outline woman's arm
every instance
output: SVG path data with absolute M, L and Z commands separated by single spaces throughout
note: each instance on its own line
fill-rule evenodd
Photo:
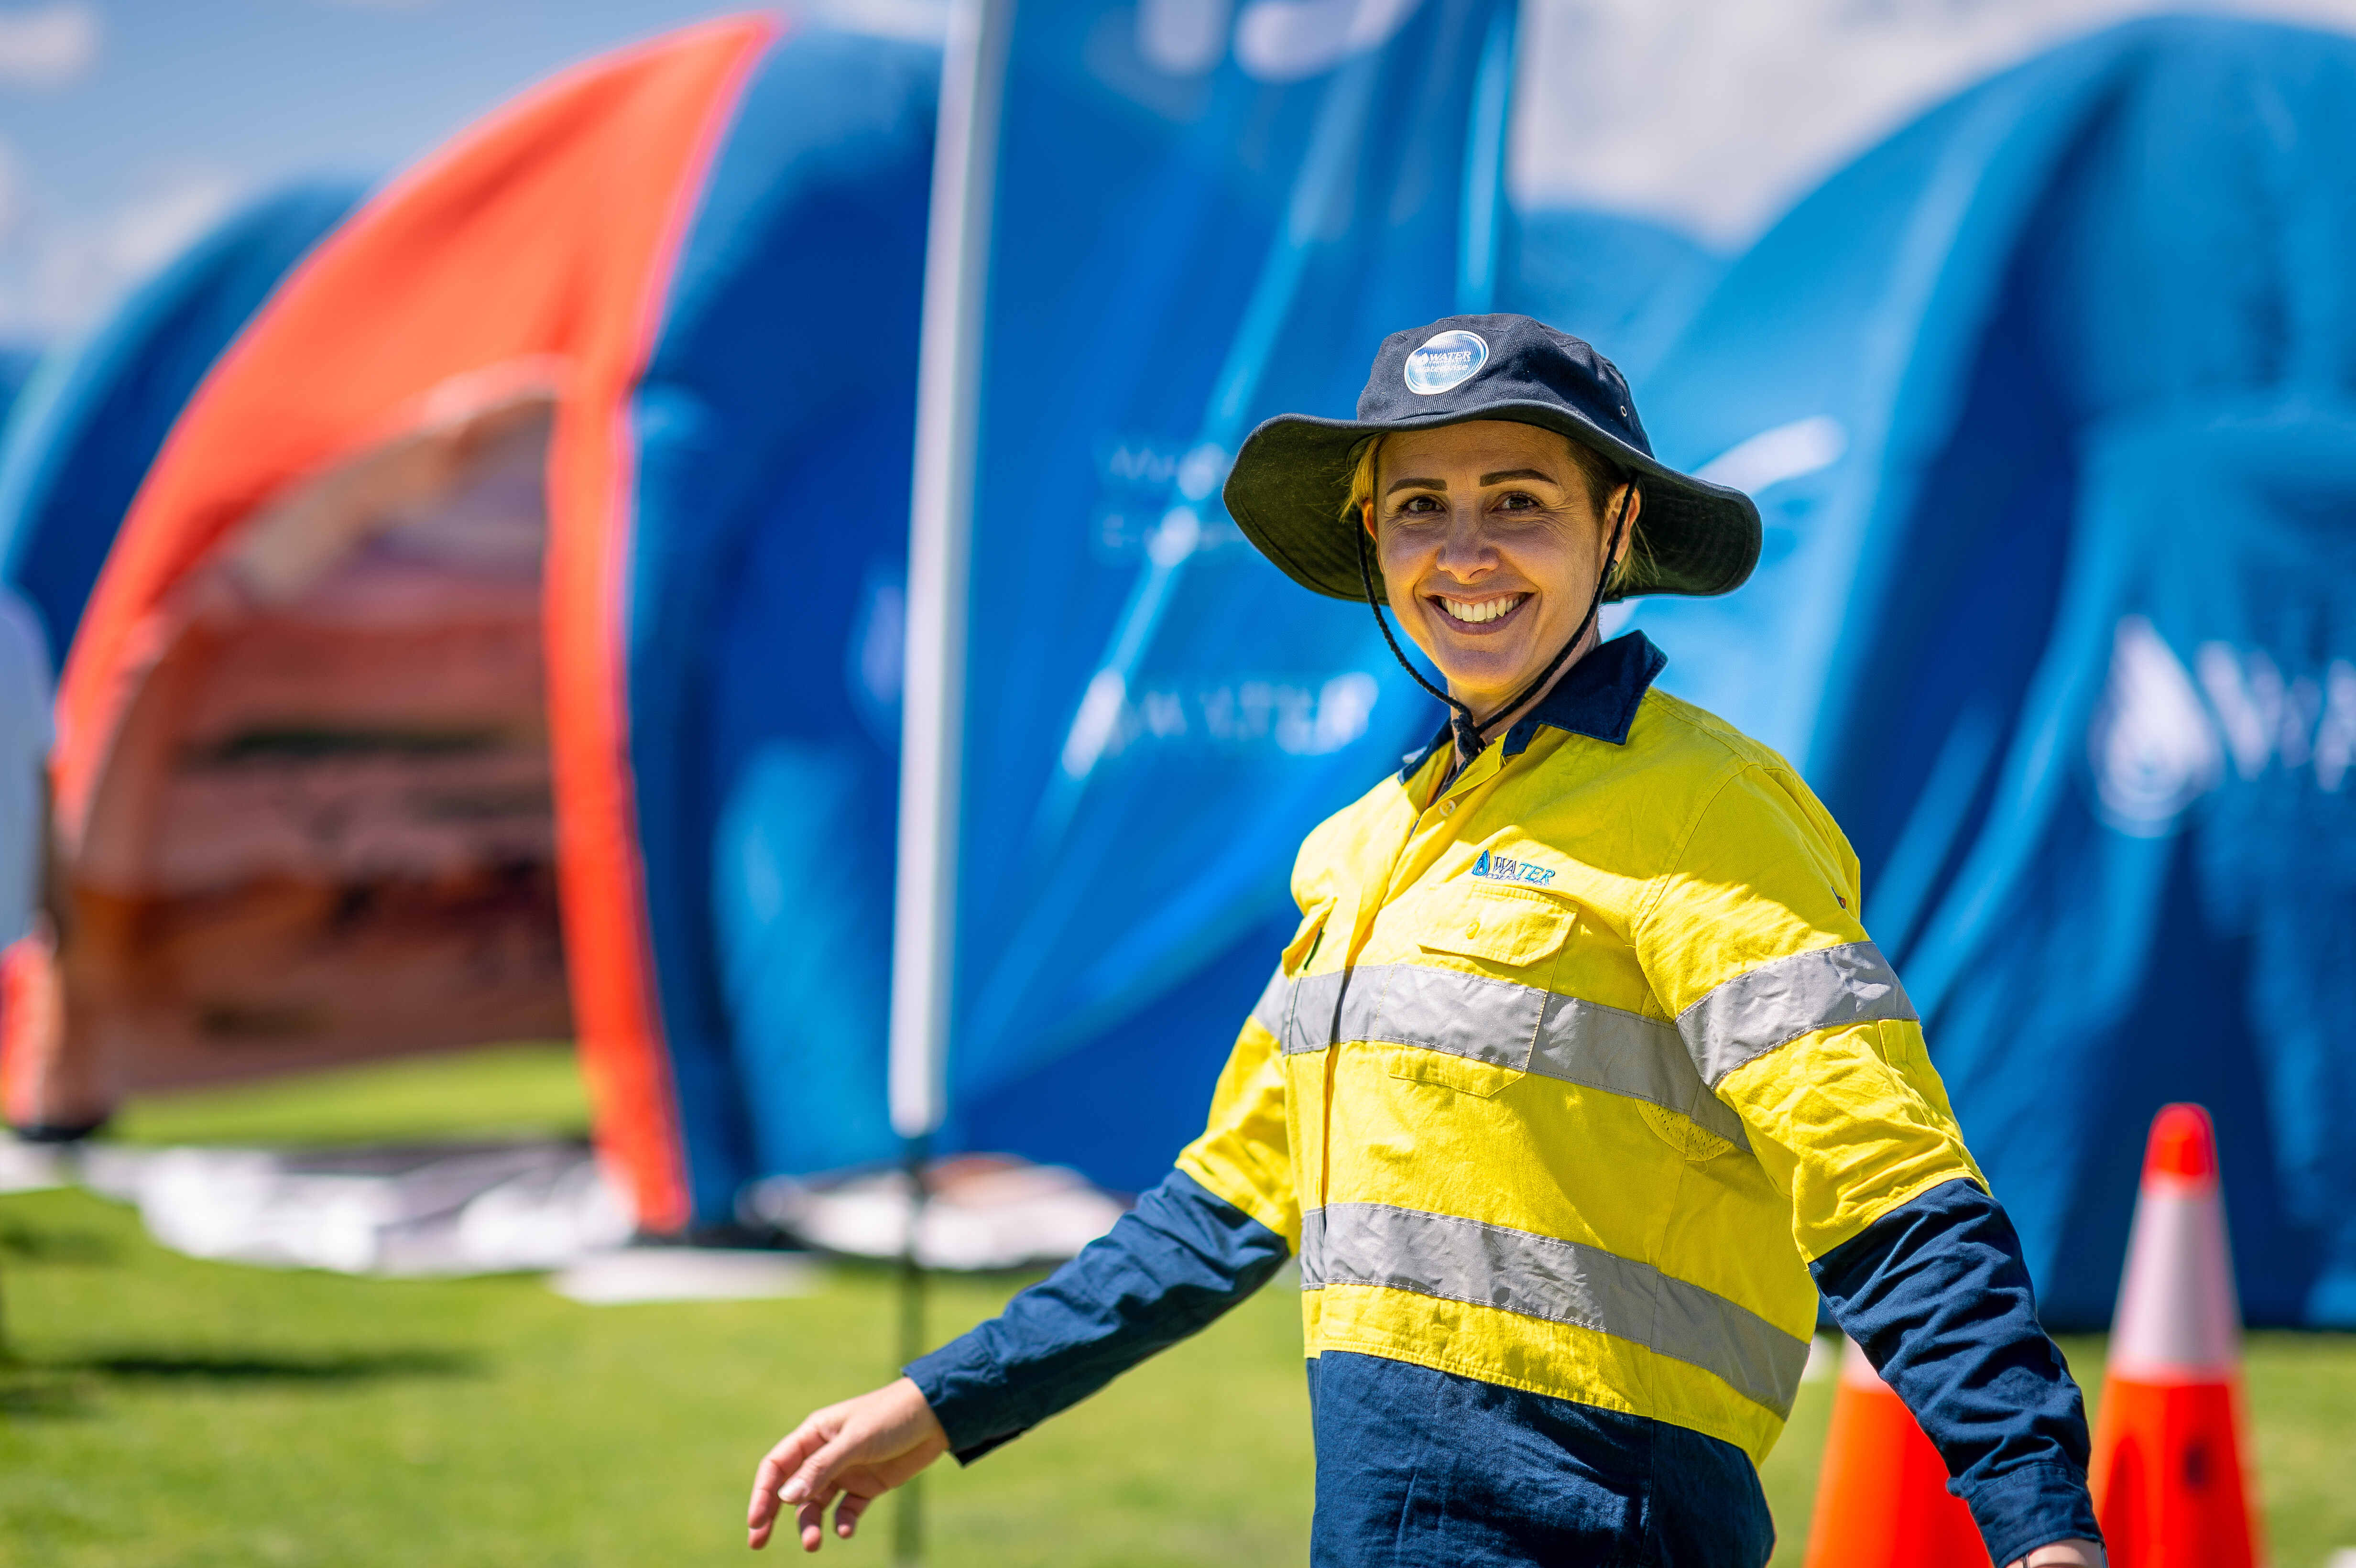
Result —
M 2045 1543 L 2092 1547 L 2097 1531 L 2085 1488 L 2088 1442 L 2082 1401 L 2057 1349 L 2040 1328 L 2018 1235 L 1997 1201 L 1968 1180 L 1955 1180 L 1904 1203 L 1817 1259 L 1810 1268 L 1835 1317 L 1907 1405 L 1940 1455 L 1991 1545 L 2012 1560 Z
M 1264 1284 L 1289 1254 L 1299 1230 L 1284 1131 L 1282 1056 L 1272 1032 L 1258 1019 L 1247 1023 L 1220 1080 L 1207 1130 L 1182 1155 L 1177 1168 L 1108 1232 L 1040 1284 L 1019 1294 L 1001 1315 L 916 1362 L 893 1384 L 812 1414 L 768 1453 L 758 1467 L 747 1521 L 750 1546 L 766 1545 L 782 1504 L 793 1505 L 804 1550 L 819 1549 L 827 1507 L 836 1507 L 835 1533 L 847 1539 L 873 1498 L 909 1478 L 948 1451 L 965 1464 L 1098 1390 L 1120 1372 L 1206 1326 Z
M 1175 1170 L 1108 1232 L 1041 1283 L 1017 1295 L 1001 1314 L 915 1362 L 891 1385 L 814 1413 L 766 1456 L 757 1470 L 747 1523 L 753 1548 L 766 1544 L 781 1502 L 796 1506 L 803 1548 L 818 1550 L 825 1509 L 839 1496 L 835 1532 L 847 1540 L 873 1498 L 904 1482 L 947 1451 L 966 1464 L 1097 1391 L 1120 1373 L 1206 1326 L 1262 1285 L 1290 1253 L 1284 1238 Z
M 1285 1240 L 1182 1171 L 1173 1171 L 1104 1236 L 1042 1283 L 1018 1295 L 1000 1315 L 905 1369 L 944 1429 L 951 1453 L 965 1464 L 1089 1395 L 1123 1371 L 1198 1331 L 1260 1287 L 1290 1255 Z

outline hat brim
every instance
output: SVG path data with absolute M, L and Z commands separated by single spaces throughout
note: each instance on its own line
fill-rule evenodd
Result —
M 1356 525 L 1342 516 L 1351 480 L 1350 453 L 1365 438 L 1480 421 L 1509 421 L 1551 430 L 1635 473 L 1644 480 L 1640 528 L 1645 548 L 1606 599 L 1666 594 L 1709 596 L 1729 592 L 1746 581 L 1760 557 L 1762 533 L 1758 508 L 1748 495 L 1677 472 L 1558 404 L 1514 400 L 1414 420 L 1374 421 L 1281 414 L 1262 423 L 1246 439 L 1226 479 L 1223 495 L 1229 515 L 1256 547 L 1297 582 L 1323 595 L 1354 601 L 1365 600 Z M 1371 566 L 1377 593 L 1385 592 L 1378 569 Z

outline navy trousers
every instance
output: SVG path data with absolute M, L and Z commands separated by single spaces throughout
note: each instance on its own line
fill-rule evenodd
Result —
M 1382 1358 L 1331 1350 L 1308 1362 L 1316 1450 L 1316 1499 L 1311 1547 L 1312 1568 L 1760 1568 L 1772 1553 L 1775 1533 L 1755 1469 L 1742 1451 L 1727 1443 L 1676 1425 L 1523 1392 Z

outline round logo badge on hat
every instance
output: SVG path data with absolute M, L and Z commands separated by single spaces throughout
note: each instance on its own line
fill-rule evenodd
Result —
M 1483 337 L 1468 330 L 1454 329 L 1436 334 L 1406 357 L 1403 380 L 1412 393 L 1428 396 L 1446 392 L 1462 384 L 1482 368 L 1489 356 L 1489 346 Z

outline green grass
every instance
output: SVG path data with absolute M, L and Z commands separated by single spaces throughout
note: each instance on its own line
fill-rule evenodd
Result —
M 743 1499 L 756 1456 L 807 1409 L 879 1381 L 891 1369 L 892 1279 L 882 1271 L 839 1266 L 816 1296 L 787 1301 L 590 1308 L 562 1300 L 531 1277 L 397 1283 L 202 1264 L 156 1248 L 128 1211 L 80 1191 L 0 1198 L 0 1277 L 19 1366 L 0 1373 L 0 1564 L 277 1564 L 598 1565 L 740 1562 Z M 1294 1564 L 1304 1556 L 1312 1468 L 1295 1304 L 1272 1289 L 1194 1339 L 973 1467 L 928 1476 L 926 1503 L 938 1566 Z M 122 1131 L 139 1139 L 301 1140 L 565 1127 L 569 1062 L 544 1051 L 326 1075 L 304 1087 L 214 1093 L 134 1108 Z M 2276 1563 L 2309 1568 L 2356 1540 L 2356 1490 L 2345 1483 L 2356 1425 L 2356 1340 L 2262 1333 L 2249 1343 L 2249 1402 Z M 1784 1537 L 1778 1563 L 1798 1563 L 1831 1390 L 1811 1384 L 1763 1477 Z M 941 1337 L 994 1310 L 1018 1280 L 944 1283 L 933 1299 L 932 1325 Z M 865 1539 L 827 1547 L 822 1562 L 884 1563 L 890 1518 L 880 1509 Z M 2099 1343 L 2066 1346 L 2082 1379 L 2099 1381 Z
M 572 1047 L 566 1043 L 513 1045 L 323 1071 L 265 1082 L 154 1096 L 132 1101 L 108 1128 L 108 1137 L 135 1144 L 316 1145 L 391 1142 L 467 1136 L 579 1136 L 588 1129 L 588 1106 Z

